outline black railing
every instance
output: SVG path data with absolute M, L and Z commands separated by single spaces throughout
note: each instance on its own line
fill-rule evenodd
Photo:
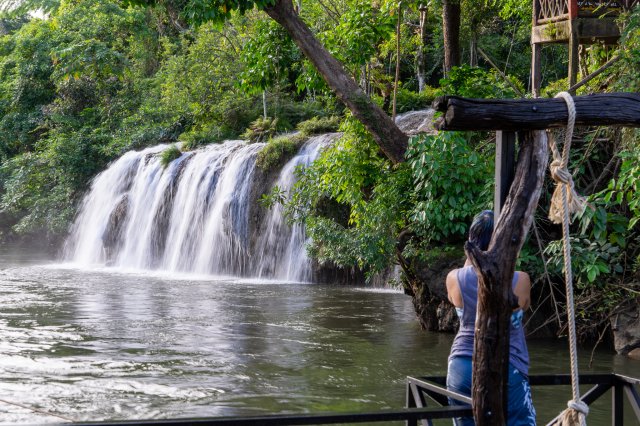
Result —
M 624 395 L 626 394 L 638 422 L 635 424 L 640 424 L 640 396 L 635 386 L 640 385 L 640 379 L 633 378 L 617 374 L 582 374 L 579 379 L 580 385 L 595 385 L 580 397 L 589 406 L 608 391 L 613 389 L 612 406 L 612 426 L 623 426 L 624 416 Z M 445 386 L 446 376 L 428 376 L 416 378 L 411 377 L 407 378 L 407 407 L 414 407 L 423 408 L 427 407 L 427 397 L 440 406 L 448 406 L 447 396 L 451 396 L 460 401 L 471 403 L 470 398 L 448 391 Z M 529 377 L 531 387 L 542 386 L 571 385 L 571 375 L 535 375 Z M 558 416 L 549 422 L 547 426 L 556 424 Z M 410 426 L 418 424 L 417 421 L 411 420 L 406 423 Z M 422 420 L 423 425 L 431 425 L 429 419 Z M 466 406 L 469 410 L 471 406 Z
M 432 425 L 430 420 L 472 416 L 471 406 L 448 406 L 448 395 L 463 402 L 471 402 L 470 398 L 447 390 L 445 386 L 445 376 L 430 376 L 428 377 L 407 377 L 406 398 L 407 407 L 403 409 L 368 412 L 312 414 L 287 414 L 256 416 L 169 419 L 72 423 L 74 426 L 87 425 L 144 425 L 183 426 L 187 425 L 208 426 L 258 426 L 305 425 L 373 423 L 405 421 L 407 425 Z M 640 425 L 640 396 L 634 386 L 640 385 L 640 380 L 616 374 L 590 374 L 580 376 L 580 384 L 596 385 L 582 396 L 582 400 L 589 405 L 609 390 L 613 388 L 612 409 L 612 425 L 619 426 L 623 424 L 624 394 L 628 399 Z M 530 377 L 531 386 L 570 385 L 570 375 L 539 375 Z M 429 407 L 427 398 L 434 402 L 438 406 Z M 556 418 L 548 424 L 553 424 Z

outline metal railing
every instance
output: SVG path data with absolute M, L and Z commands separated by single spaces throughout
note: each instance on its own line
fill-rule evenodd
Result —
M 406 408 L 394 410 L 382 410 L 369 412 L 298 414 L 282 414 L 257 416 L 165 419 L 97 422 L 74 422 L 72 426 L 145 425 L 184 426 L 188 425 L 201 426 L 269 426 L 337 424 L 374 423 L 405 421 L 408 426 L 419 424 L 431 426 L 433 420 L 472 416 L 471 406 L 448 406 L 448 395 L 461 401 L 471 403 L 470 398 L 447 390 L 445 386 L 446 380 L 445 376 L 430 376 L 428 377 L 407 377 L 406 394 Z M 580 383 L 587 385 L 591 384 L 596 385 L 583 395 L 582 400 L 589 405 L 609 390 L 613 388 L 612 409 L 612 426 L 622 426 L 623 418 L 624 396 L 625 393 L 640 424 L 640 396 L 634 386 L 640 385 L 640 380 L 616 374 L 589 374 L 580 376 Z M 570 385 L 570 375 L 538 375 L 529 377 L 532 386 Z M 427 398 L 435 402 L 438 406 L 427 407 Z M 556 418 L 548 424 L 553 424 Z
M 590 405 L 608 391 L 613 389 L 612 398 L 612 426 L 622 426 L 624 417 L 624 396 L 625 394 L 640 425 L 640 396 L 635 387 L 640 385 L 640 379 L 633 378 L 617 374 L 582 374 L 579 379 L 580 385 L 595 385 L 581 397 L 582 401 Z M 423 408 L 427 407 L 427 397 L 440 406 L 448 406 L 448 396 L 454 397 L 458 401 L 471 403 L 470 398 L 447 390 L 445 386 L 446 376 L 429 376 L 416 378 L 407 377 L 407 407 L 414 407 Z M 571 385 L 571 375 L 535 375 L 529 377 L 531 387 L 538 386 Z M 547 426 L 555 425 L 559 416 L 550 421 Z M 431 425 L 430 420 L 426 419 L 421 421 L 423 425 Z M 408 421 L 407 426 L 418 425 L 417 421 Z M 470 411 L 470 406 L 464 406 Z

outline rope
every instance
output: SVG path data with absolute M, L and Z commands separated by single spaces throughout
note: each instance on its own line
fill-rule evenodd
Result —
M 558 224 L 563 221 L 565 205 L 567 206 L 569 214 L 580 213 L 583 211 L 586 205 L 586 199 L 577 194 L 571 173 L 567 169 L 573 133 L 576 114 L 574 102 L 570 94 L 566 92 L 561 92 L 555 97 L 561 97 L 566 101 L 568 112 L 568 122 L 565 133 L 565 141 L 561 156 L 556 146 L 555 138 L 550 138 L 550 146 L 552 150 L 553 158 L 550 167 L 551 176 L 557 185 L 553 194 L 549 214 L 549 219 L 554 223 Z M 561 195 L 564 189 L 566 192 L 566 196 Z M 564 203 L 564 197 L 567 197 L 567 204 Z
M 553 153 L 553 160 L 550 166 L 552 177 L 557 185 L 552 198 L 549 218 L 556 223 L 559 216 L 562 223 L 563 239 L 564 266 L 567 302 L 567 306 L 571 367 L 572 400 L 568 401 L 567 408 L 560 416 L 559 425 L 572 426 L 577 425 L 586 426 L 586 416 L 590 408 L 580 399 L 577 348 L 577 342 L 575 326 L 575 314 L 572 279 L 570 235 L 569 230 L 570 214 L 584 210 L 585 200 L 575 192 L 572 176 L 567 169 L 570 147 L 573 134 L 576 113 L 574 103 L 570 93 L 562 92 L 555 96 L 564 99 L 567 105 L 568 113 L 568 121 L 562 155 L 560 155 L 555 145 L 555 141 L 551 138 L 551 146 Z

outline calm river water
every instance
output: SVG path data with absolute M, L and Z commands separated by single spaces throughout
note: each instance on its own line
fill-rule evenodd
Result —
M 180 277 L 107 270 L 83 270 L 48 263 L 34 254 L 11 255 L 5 250 L 0 257 L 0 423 L 60 422 L 64 420 L 44 412 L 75 420 L 132 419 L 372 410 L 403 407 L 406 375 L 444 374 L 452 335 L 421 332 L 409 298 L 398 291 L 306 284 L 263 282 L 205 277 Z M 564 341 L 531 341 L 532 373 L 568 372 L 568 357 Z M 590 351 L 581 352 L 582 371 L 617 372 L 639 376 L 640 364 L 603 350 L 596 352 L 593 368 L 587 367 Z M 541 423 L 561 410 L 570 396 L 570 388 L 537 390 L 533 394 Z M 609 400 L 607 396 L 589 415 L 589 424 L 610 424 Z

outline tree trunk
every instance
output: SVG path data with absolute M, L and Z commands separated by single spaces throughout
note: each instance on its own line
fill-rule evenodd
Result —
M 443 9 L 442 13 L 443 23 L 444 49 L 444 59 L 445 75 L 450 71 L 452 67 L 460 65 L 460 31 L 461 9 L 460 0 L 443 0 Z
M 428 12 L 428 7 L 422 3 L 419 10 L 420 12 L 420 39 L 421 43 L 416 56 L 416 64 L 419 92 L 422 93 L 426 85 L 427 71 L 428 64 L 427 63 L 427 51 L 426 51 L 429 39 L 427 30 Z
M 542 131 L 524 132 L 514 181 L 498 221 L 488 249 L 485 253 L 469 242 L 465 243 L 465 251 L 478 273 L 478 300 L 474 348 L 472 394 L 474 418 L 477 426 L 496 426 L 506 424 L 507 387 L 509 352 L 510 318 L 512 311 L 517 305 L 517 298 L 513 293 L 511 285 L 517 258 L 533 220 L 535 210 L 540 196 L 548 155 L 546 133 Z
M 347 73 L 341 63 L 332 56 L 317 39 L 312 32 L 294 11 L 291 0 L 277 0 L 273 6 L 267 6 L 263 9 L 270 17 L 283 26 L 306 57 L 310 60 L 329 86 L 336 94 L 339 99 L 351 110 L 353 114 L 370 132 L 382 151 L 392 163 L 396 164 L 404 161 L 404 156 L 408 143 L 408 137 L 399 129 L 391 118 L 367 96 L 354 80 Z
M 477 53 L 477 36 L 473 33 L 471 39 L 470 43 L 469 64 L 472 67 L 476 67 L 478 66 Z
M 400 72 L 401 29 L 402 19 L 402 7 L 401 2 L 398 7 L 397 17 L 396 34 L 396 63 L 394 83 L 393 100 L 392 120 L 396 121 L 395 120 L 397 113 L 397 95 L 399 82 Z

